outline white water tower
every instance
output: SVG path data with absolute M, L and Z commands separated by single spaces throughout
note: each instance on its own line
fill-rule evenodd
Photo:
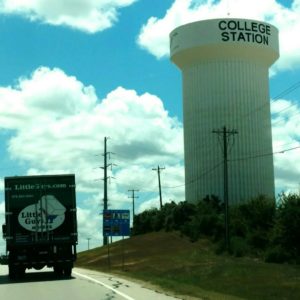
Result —
M 226 126 L 227 131 L 235 130 L 239 133 L 228 137 L 228 175 L 229 203 L 237 203 L 262 194 L 274 197 L 274 176 L 273 163 L 269 87 L 269 67 L 279 58 L 278 30 L 273 26 L 267 23 L 248 19 L 212 19 L 188 24 L 178 27 L 170 33 L 170 40 L 171 60 L 181 69 L 183 80 L 183 105 L 186 199 L 191 203 L 213 194 L 223 199 L 224 184 L 223 179 L 223 141 L 212 131 L 219 131 Z

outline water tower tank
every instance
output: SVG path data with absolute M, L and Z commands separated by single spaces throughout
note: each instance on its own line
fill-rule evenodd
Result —
M 269 67 L 279 58 L 278 31 L 274 26 L 267 23 L 248 19 L 212 19 L 188 24 L 178 27 L 170 33 L 170 42 L 171 60 L 182 70 L 183 92 L 183 112 L 184 132 L 186 201 L 194 202 L 208 195 L 215 195 L 223 200 L 224 184 L 223 155 L 224 151 L 222 130 L 226 127 L 228 147 L 228 181 L 229 203 L 236 203 L 246 201 L 261 194 L 274 197 L 274 175 L 272 149 L 272 143 L 269 90 Z

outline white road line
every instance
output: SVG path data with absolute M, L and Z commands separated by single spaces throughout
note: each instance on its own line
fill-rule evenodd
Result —
M 105 287 L 106 288 L 111 290 L 117 294 L 128 300 L 135 300 L 135 299 L 129 296 L 106 284 L 100 281 L 86 275 L 81 274 L 77 272 L 73 271 L 72 273 L 80 277 L 84 278 L 97 284 L 99 284 Z

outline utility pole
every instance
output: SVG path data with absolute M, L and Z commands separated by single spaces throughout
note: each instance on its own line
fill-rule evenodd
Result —
M 103 153 L 104 159 L 104 166 L 102 167 L 104 171 L 104 190 L 103 205 L 103 209 L 106 210 L 108 209 L 108 205 L 107 186 L 108 178 L 107 173 L 107 169 L 110 165 L 112 168 L 112 164 L 108 164 L 107 161 L 107 156 L 111 154 L 113 152 L 107 152 L 107 143 L 108 137 L 104 137 L 104 155 Z M 103 235 L 103 245 L 107 245 L 108 243 L 108 237 Z
M 90 242 L 91 238 L 87 238 L 88 244 L 88 251 L 90 248 Z
M 228 141 L 230 136 L 238 133 L 237 130 L 227 130 L 225 125 L 221 130 L 213 130 L 213 133 L 217 133 L 217 134 L 222 136 L 223 140 L 223 149 L 224 169 L 224 195 L 225 215 L 225 242 L 227 251 L 229 250 L 230 246 L 229 225 L 229 213 L 228 192 Z
M 158 175 L 159 192 L 160 202 L 160 209 L 162 209 L 162 198 L 161 185 L 160 174 L 161 170 L 165 169 L 163 166 L 162 168 L 158 165 L 157 169 L 155 168 L 154 168 L 151 170 L 157 171 Z
M 132 217 L 134 221 L 135 211 L 135 199 L 139 198 L 139 196 L 137 196 L 136 197 L 135 192 L 137 192 L 140 190 L 136 190 L 132 189 L 133 190 L 128 190 L 128 192 L 132 192 L 132 196 L 129 196 L 129 198 L 132 198 Z
M 103 201 L 104 205 L 103 209 L 106 210 L 107 210 L 108 205 L 107 188 L 107 153 L 107 137 L 104 137 L 104 168 L 103 166 L 104 172 L 104 196 Z M 107 245 L 108 243 L 108 237 L 104 235 L 103 236 L 103 245 Z

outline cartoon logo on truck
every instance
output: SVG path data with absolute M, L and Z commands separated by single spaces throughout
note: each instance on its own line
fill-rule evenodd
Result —
M 65 215 L 66 209 L 53 195 L 45 195 L 35 204 L 33 204 L 26 207 L 19 213 L 18 220 L 21 226 L 27 230 L 37 232 L 41 232 L 50 231 L 55 229 L 62 225 L 65 219 Z

